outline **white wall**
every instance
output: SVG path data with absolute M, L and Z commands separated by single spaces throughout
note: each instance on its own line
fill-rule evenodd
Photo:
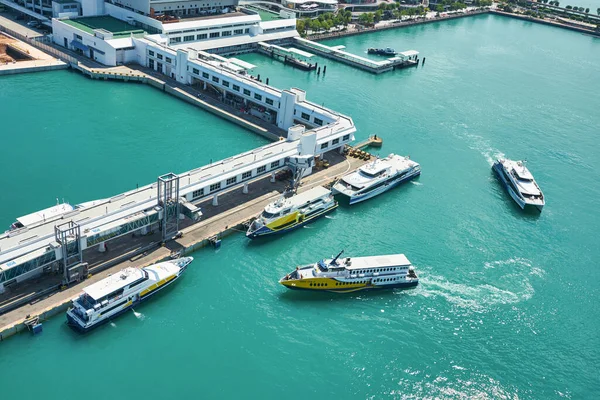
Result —
M 125 21 L 127 20 L 127 17 L 131 17 L 142 24 L 152 27 L 158 30 L 162 33 L 163 29 L 161 22 L 152 18 L 144 16 L 139 14 L 114 5 L 109 3 L 105 3 L 105 11 L 110 15 L 118 19 Z
M 104 5 L 104 0 L 81 0 L 82 10 L 82 16 L 96 16 L 105 14 Z
M 101 54 L 100 52 L 94 51 L 94 60 L 108 66 L 116 66 L 116 50 L 103 40 L 93 35 L 66 24 L 57 19 L 52 19 L 53 33 L 53 41 L 60 46 L 64 46 L 64 39 L 67 38 L 67 47 L 72 50 L 77 50 L 71 46 L 71 40 L 78 40 L 88 47 L 92 47 L 105 53 L 106 54 Z M 85 56 L 89 57 L 90 53 L 89 50 L 85 52 Z M 76 39 L 75 35 L 79 35 L 82 39 Z

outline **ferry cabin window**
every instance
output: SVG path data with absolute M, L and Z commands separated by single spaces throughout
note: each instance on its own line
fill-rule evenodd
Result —
M 322 126 L 323 124 L 323 120 L 322 120 L 318 118 L 314 118 L 314 123 L 317 125 Z
M 301 114 L 301 118 L 306 120 L 310 120 L 310 115 L 306 113 L 302 112 Z
M 272 105 L 274 104 L 272 103 L 274 103 L 272 99 L 266 98 L 265 101 L 267 104 Z
M 247 171 L 242 174 L 242 179 L 246 179 L 251 177 L 252 175 L 252 171 Z
M 246 89 L 243 90 L 244 95 L 248 96 L 252 95 L 251 94 L 250 90 Z
M 155 55 L 154 51 L 150 50 L 148 52 L 150 56 L 154 56 Z
M 205 72 L 203 72 L 202 75 L 202 77 L 207 79 L 209 78 L 209 74 Z
M 280 162 L 281 161 L 276 161 L 271 163 L 271 168 L 275 168 L 279 166 Z
M 228 185 L 236 183 L 237 179 L 237 177 L 233 177 L 228 179 L 227 178 L 226 184 Z
M 219 78 L 215 76 L 213 76 L 212 79 L 212 81 L 217 83 L 219 82 Z
M 332 145 L 338 144 L 339 142 L 339 138 L 337 138 L 332 141 Z
M 279 216 L 279 213 L 270 213 L 266 211 L 263 211 L 262 216 L 267 219 L 270 219 Z
M 230 86 L 230 82 L 228 81 L 223 80 L 222 83 L 223 86 L 228 87 Z
M 207 38 L 207 34 L 199 34 L 196 36 L 197 40 L 202 40 Z
M 230 31 L 223 31 L 222 34 L 222 36 L 231 36 L 232 32 Z
M 328 147 L 328 142 L 321 144 L 321 147 L 319 148 L 324 149 Z
M 180 43 L 181 41 L 181 37 L 174 37 L 170 39 L 170 43 Z
M 210 185 L 210 191 L 212 191 L 217 190 L 221 188 L 221 183 L 219 183 L 221 182 Z
M 233 87 L 232 85 L 233 90 L 238 92 L 240 91 L 240 87 L 239 86 L 234 84 Z
M 214 32 L 210 33 L 210 38 L 216 38 L 220 36 L 220 32 Z
M 192 70 L 194 74 L 199 75 L 199 70 L 195 68 L 192 69 Z
M 342 139 L 344 141 L 348 141 L 350 137 L 350 135 L 344 135 Z
M 244 33 L 249 33 L 249 28 L 246 28 L 244 31 Z
M 254 96 L 254 98 L 260 101 L 262 100 L 262 96 L 259 94 L 255 93 Z
M 202 197 L 204 194 L 204 188 L 197 190 L 192 192 L 192 199 L 196 199 Z
M 257 169 L 257 173 L 262 173 L 266 171 L 266 165 L 265 165 L 263 166 L 262 166 Z

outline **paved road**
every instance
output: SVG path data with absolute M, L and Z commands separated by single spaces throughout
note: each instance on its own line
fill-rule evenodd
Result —
M 30 38 L 44 36 L 43 34 L 26 26 L 26 21 L 17 21 L 7 18 L 14 15 L 6 13 L 0 16 L 0 25 Z

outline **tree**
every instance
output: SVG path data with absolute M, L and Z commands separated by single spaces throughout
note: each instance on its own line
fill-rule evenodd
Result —
M 297 19 L 297 21 L 296 28 L 298 32 L 302 35 L 306 29 L 305 21 L 301 19 Z
M 436 7 L 436 11 L 440 13 L 444 12 L 444 6 L 440 4 L 439 3 Z
M 565 7 L 567 10 L 571 10 L 572 8 L 572 6 L 568 5 Z
M 586 14 L 588 14 L 590 10 L 589 8 L 586 8 L 585 11 Z
M 374 17 L 374 22 L 376 22 L 376 23 L 382 20 L 383 15 L 383 11 L 380 9 L 379 9 L 375 12 Z

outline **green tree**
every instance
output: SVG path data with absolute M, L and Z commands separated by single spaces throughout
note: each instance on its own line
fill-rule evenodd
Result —
M 565 7 L 567 10 L 571 10 L 572 8 L 572 6 L 568 5 Z
M 383 15 L 383 11 L 380 9 L 379 9 L 375 12 L 374 17 L 374 22 L 376 22 L 376 23 L 382 20 Z
M 436 7 L 436 11 L 440 13 L 443 12 L 444 12 L 444 6 L 440 4 L 439 3 Z
M 588 14 L 590 10 L 589 8 L 586 8 L 585 11 L 586 14 Z
M 305 21 L 301 19 L 297 19 L 296 30 L 302 35 L 304 32 L 306 28 Z

